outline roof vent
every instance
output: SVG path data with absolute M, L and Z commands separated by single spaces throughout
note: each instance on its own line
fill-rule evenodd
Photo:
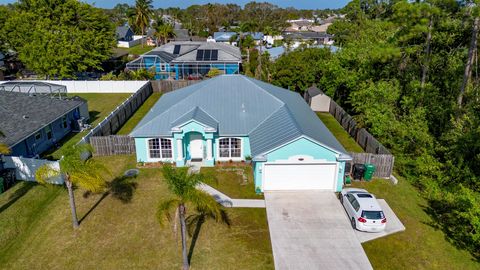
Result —
M 243 102 L 241 106 L 242 108 L 242 112 L 245 112 L 245 106 Z
M 26 119 L 28 119 L 30 117 L 26 115 L 22 115 L 24 116 L 21 118 Z

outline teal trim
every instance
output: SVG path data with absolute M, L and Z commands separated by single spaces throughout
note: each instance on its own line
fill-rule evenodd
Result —
M 316 143 L 306 138 L 300 138 L 271 152 L 267 154 L 267 159 L 269 162 L 279 160 L 283 160 L 287 159 L 292 156 L 299 155 L 306 155 L 311 156 L 315 159 L 323 159 L 327 161 L 336 161 L 336 153 Z
M 345 170 L 345 162 L 338 162 L 338 168 L 339 166 L 338 173 L 338 177 L 336 191 L 339 192 L 342 190 L 344 182 Z
M 147 140 L 146 138 L 135 138 L 135 142 L 136 152 L 137 162 L 146 162 L 148 161 L 148 157 Z
M 249 137 L 242 137 L 242 141 L 243 145 L 242 144 L 243 152 L 243 157 L 245 160 L 245 157 L 250 156 L 251 158 L 251 154 L 250 143 Z

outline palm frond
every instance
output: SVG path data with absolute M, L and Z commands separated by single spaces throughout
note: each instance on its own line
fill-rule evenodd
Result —
M 37 170 L 35 174 L 35 178 L 39 184 L 45 184 L 49 183 L 49 180 L 54 177 L 58 176 L 62 173 L 60 171 L 54 168 L 50 165 L 49 164 L 45 164 L 45 165 L 40 166 Z
M 177 208 L 181 201 L 176 198 L 172 198 L 174 199 L 170 199 L 163 201 L 158 205 L 156 215 L 157 219 L 159 223 L 162 228 L 165 224 L 165 220 L 166 221 L 170 222 L 172 220 L 171 216 L 171 212 L 172 210 Z
M 0 155 L 7 155 L 11 153 L 11 149 L 5 144 L 0 143 Z

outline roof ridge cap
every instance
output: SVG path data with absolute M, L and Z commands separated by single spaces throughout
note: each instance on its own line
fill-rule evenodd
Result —
M 245 79 L 250 83 L 254 85 L 256 87 L 260 89 L 264 92 L 266 93 L 282 104 L 285 105 L 286 103 L 277 97 L 255 83 L 253 82 L 253 78 L 248 77 L 244 75 L 243 75 L 239 77 L 241 77 Z

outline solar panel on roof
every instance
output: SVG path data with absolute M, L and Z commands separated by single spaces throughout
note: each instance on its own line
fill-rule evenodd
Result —
M 210 61 L 211 50 L 206 50 L 205 49 L 204 54 L 203 60 L 206 61 Z
M 203 58 L 204 50 L 197 50 L 196 60 L 199 61 L 203 61 Z
M 211 55 L 211 60 L 213 61 L 217 61 L 218 59 L 218 50 L 212 50 Z
M 178 55 L 180 52 L 181 45 L 175 45 L 174 48 L 173 54 L 174 54 Z

